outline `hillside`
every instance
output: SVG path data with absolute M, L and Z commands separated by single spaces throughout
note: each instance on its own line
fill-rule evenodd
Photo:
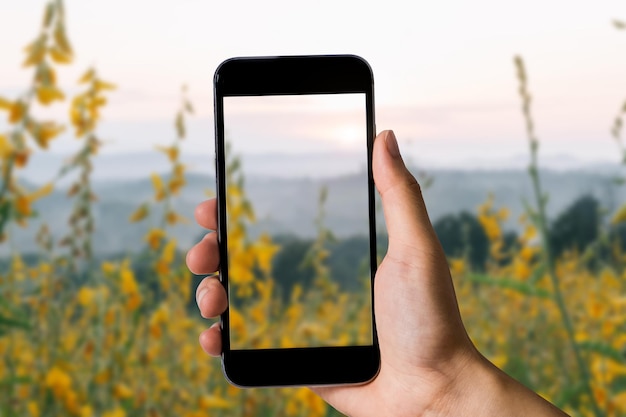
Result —
M 259 223 L 251 231 L 268 230 L 272 234 L 292 234 L 308 237 L 315 235 L 314 219 L 316 215 L 319 190 L 322 184 L 328 187 L 326 224 L 340 237 L 347 237 L 361 229 L 366 219 L 365 215 L 358 216 L 354 213 L 365 213 L 355 194 L 359 180 L 356 175 L 319 179 L 304 178 L 294 179 L 272 179 L 266 176 L 255 175 L 246 178 L 246 191 L 254 206 Z M 532 202 L 530 179 L 524 170 L 434 170 L 427 172 L 435 181 L 423 192 L 433 222 L 444 215 L 465 210 L 472 212 L 493 193 L 496 207 L 507 206 L 512 213 L 507 228 L 516 228 L 517 219 L 522 212 L 524 198 Z M 130 180 L 98 180 L 93 184 L 99 200 L 93 205 L 96 224 L 94 247 L 96 254 L 109 254 L 136 250 L 148 226 L 146 223 L 129 224 L 127 219 L 140 203 L 151 197 L 152 191 L 150 180 L 146 178 Z M 556 171 L 548 170 L 541 173 L 544 188 L 549 195 L 548 214 L 552 218 L 580 196 L 589 193 L 597 198 L 607 213 L 611 213 L 626 200 L 626 187 L 617 185 L 614 180 L 616 170 L 592 171 Z M 188 224 L 176 226 L 173 231 L 181 247 L 190 247 L 204 232 L 193 221 L 193 209 L 198 202 L 206 198 L 206 193 L 214 190 L 214 178 L 207 175 L 189 174 L 187 185 L 175 204 L 178 211 L 191 220 Z M 37 203 L 36 208 L 56 236 L 66 229 L 67 218 L 71 208 L 70 203 L 65 197 L 65 191 L 61 189 Z M 27 230 L 14 227 L 11 233 L 13 246 L 22 252 L 32 252 L 39 219 L 34 219 Z M 7 244 L 2 249 L 6 254 Z M 379 224 L 383 221 L 378 215 Z

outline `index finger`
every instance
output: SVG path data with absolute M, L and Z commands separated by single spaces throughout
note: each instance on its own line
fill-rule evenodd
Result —
M 194 214 L 196 220 L 199 225 L 207 229 L 213 230 L 217 230 L 217 208 L 216 199 L 212 198 L 203 202 L 196 206 Z

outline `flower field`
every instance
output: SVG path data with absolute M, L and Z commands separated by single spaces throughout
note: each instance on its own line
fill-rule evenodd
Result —
M 93 416 L 113 417 L 136 416 L 333 416 L 339 414 L 306 388 L 242 390 L 229 385 L 222 376 L 219 360 L 207 356 L 199 346 L 198 335 L 211 324 L 200 317 L 195 306 L 195 287 L 199 281 L 185 267 L 184 252 L 169 231 L 176 223 L 192 221 L 174 210 L 174 202 L 185 185 L 185 167 L 180 158 L 188 118 L 193 116 L 193 107 L 184 88 L 174 119 L 174 142 L 157 148 L 172 168 L 167 175 L 152 174 L 153 195 L 119 223 L 147 222 L 150 231 L 137 241 L 138 252 L 115 258 L 100 259 L 92 251 L 93 232 L 98 226 L 91 211 L 98 202 L 91 185 L 92 162 L 103 144 L 98 135 L 98 123 L 116 86 L 102 79 L 96 68 L 87 68 L 78 82 L 81 90 L 75 97 L 67 97 L 55 80 L 58 69 L 72 63 L 74 52 L 66 33 L 62 0 L 53 0 L 46 6 L 39 34 L 25 47 L 24 71 L 32 72 L 32 82 L 16 97 L 0 97 L 0 117 L 7 119 L 8 131 L 0 131 L 0 243 L 11 254 L 0 261 L 0 417 Z M 496 207 L 491 197 L 474 214 L 487 241 L 487 257 L 478 268 L 463 254 L 449 259 L 463 320 L 478 349 L 501 368 L 574 416 L 626 416 L 626 246 L 617 231 L 626 219 L 626 205 L 611 214 L 592 243 L 583 248 L 568 248 L 557 253 L 551 239 L 552 227 L 545 214 L 547 190 L 542 190 L 538 162 L 539 143 L 533 130 L 528 83 L 522 59 L 516 59 L 524 119 L 528 127 L 531 175 L 536 199 L 527 203 L 527 213 L 518 219 L 520 234 L 509 240 L 503 226 L 510 216 L 506 207 Z M 233 205 L 230 244 L 244 248 L 245 258 L 238 261 L 236 292 L 247 300 L 240 307 L 252 321 L 232 315 L 231 328 L 243 345 L 291 347 L 294 340 L 272 331 L 279 325 L 300 340 L 368 341 L 371 329 L 364 325 L 353 335 L 342 334 L 337 318 L 366 324 L 367 300 L 351 302 L 353 294 L 328 280 L 327 232 L 320 214 L 317 236 L 306 255 L 315 277 L 306 291 L 298 284 L 279 302 L 272 264 L 282 247 L 266 234 L 253 241 L 237 231 L 255 222 L 254 208 L 248 199 L 237 156 L 231 156 L 227 173 L 241 186 Z M 46 152 L 55 137 L 67 130 L 77 138 L 75 155 L 43 186 L 33 189 L 20 183 L 20 171 L 26 168 L 33 153 Z M 34 211 L 35 201 L 45 198 L 67 174 L 76 179 L 65 190 L 74 207 L 67 217 L 67 234 L 57 239 L 45 226 L 45 214 Z M 34 253 L 25 254 L 11 249 L 11 230 L 27 226 L 35 216 L 44 220 L 33 245 Z M 31 109 L 37 106 L 65 105 L 69 102 L 68 120 L 40 120 Z M 612 131 L 621 147 L 621 112 Z M 328 292 L 334 293 L 332 305 L 323 299 Z M 324 209 L 322 196 L 319 211 Z

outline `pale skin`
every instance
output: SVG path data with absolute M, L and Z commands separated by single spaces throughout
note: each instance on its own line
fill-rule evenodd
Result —
M 381 196 L 389 237 L 388 250 L 375 276 L 375 311 L 381 355 L 380 373 L 368 384 L 356 386 L 312 387 L 315 392 L 336 409 L 347 415 L 357 417 L 364 416 L 566 416 L 563 412 L 498 369 L 479 353 L 468 336 L 461 319 L 447 261 L 430 222 L 419 184 L 405 167 L 393 131 L 384 131 L 375 138 L 373 154 L 373 170 L 376 187 Z M 195 274 L 210 274 L 219 268 L 219 257 L 216 233 L 209 233 L 187 253 L 187 266 Z M 216 277 L 206 277 L 197 288 L 196 298 L 202 317 L 217 318 L 227 307 L 227 297 L 222 285 Z M 200 334 L 200 345 L 210 356 L 220 356 L 222 347 L 219 325 L 215 324 Z M 216 200 L 202 202 L 196 209 L 195 216 L 198 223 L 207 229 L 216 230 Z

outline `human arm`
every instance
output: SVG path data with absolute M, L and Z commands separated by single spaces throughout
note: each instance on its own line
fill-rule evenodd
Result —
M 404 165 L 393 131 L 384 131 L 375 139 L 373 155 L 373 170 L 376 187 L 381 195 L 389 238 L 388 251 L 377 272 L 374 282 L 376 323 L 381 354 L 381 368 L 376 378 L 368 384 L 353 386 L 313 387 L 315 391 L 330 404 L 345 414 L 353 416 L 564 416 L 564 413 L 495 367 L 477 351 L 467 334 L 461 319 L 451 277 L 445 256 L 429 219 L 419 185 Z M 197 298 L 202 317 L 214 317 L 224 311 L 227 305 L 226 294 L 218 279 L 210 276 L 198 286 Z M 215 234 L 209 234 L 188 253 L 187 264 L 194 273 L 209 273 L 217 270 L 219 259 Z M 209 355 L 218 356 L 221 352 L 219 327 L 213 326 L 200 335 L 200 343 Z M 215 201 L 211 200 L 200 205 L 196 212 L 197 222 L 210 229 L 215 229 Z

